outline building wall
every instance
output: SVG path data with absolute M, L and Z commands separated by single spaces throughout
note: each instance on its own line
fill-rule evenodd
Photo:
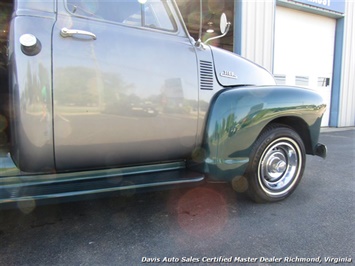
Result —
M 238 6 L 241 8 L 240 28 L 241 26 L 241 43 L 240 52 L 242 56 L 264 67 L 272 73 L 273 68 L 274 46 L 274 24 L 275 4 L 274 0 L 256 1 L 248 1 L 242 0 L 242 4 Z
M 276 0 L 235 0 L 235 32 L 234 37 L 235 47 L 234 51 L 264 67 L 273 73 L 274 71 L 275 20 Z M 340 75 L 332 78 L 340 80 L 340 87 L 335 91 L 336 95 L 333 100 L 337 101 L 336 108 L 330 111 L 330 116 L 336 116 L 335 123 L 331 123 L 331 126 L 342 127 L 355 126 L 355 80 L 354 76 L 355 62 L 355 38 L 354 33 L 355 23 L 354 19 L 355 15 L 355 1 L 349 1 L 343 0 L 346 4 L 342 45 L 342 53 L 341 58 L 335 58 L 335 60 L 341 60 L 341 71 L 337 72 Z M 339 16 L 330 14 L 331 18 Z M 324 13 L 323 11 L 319 12 L 315 13 Z M 288 2 L 283 0 L 281 2 Z
M 344 33 L 343 52 L 342 73 L 340 95 L 338 126 L 341 127 L 351 126 L 355 126 L 355 31 L 355 1 L 346 1 L 346 12 L 344 22 Z

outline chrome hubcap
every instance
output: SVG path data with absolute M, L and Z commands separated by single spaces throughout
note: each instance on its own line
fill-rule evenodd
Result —
M 281 138 L 273 142 L 267 147 L 262 155 L 259 166 L 258 175 L 259 182 L 263 190 L 269 194 L 274 195 L 278 195 L 287 192 L 297 180 L 302 163 L 301 152 L 297 143 L 289 138 Z
M 285 157 L 283 153 L 279 152 L 274 152 L 276 153 L 271 153 L 267 159 L 266 157 L 266 166 L 265 164 L 266 170 L 266 178 L 271 181 L 274 181 L 281 177 L 285 170 L 286 170 L 287 162 Z

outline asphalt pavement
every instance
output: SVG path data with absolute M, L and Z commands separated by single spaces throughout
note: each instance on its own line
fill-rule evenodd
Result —
M 318 157 L 307 156 L 307 164 L 303 179 L 294 193 L 287 200 L 270 204 L 255 204 L 244 195 L 236 193 L 228 184 L 210 184 L 199 187 L 139 194 L 131 193 L 86 201 L 64 203 L 37 207 L 31 211 L 25 208 L 17 210 L 0 210 L 0 265 L 139 265 L 143 264 L 156 265 L 197 265 L 201 264 L 220 265 L 306 265 L 322 263 L 320 265 L 354 265 L 355 253 L 355 210 L 354 206 L 355 184 L 355 128 L 347 129 L 323 129 L 319 140 L 328 146 L 328 157 L 324 160 Z

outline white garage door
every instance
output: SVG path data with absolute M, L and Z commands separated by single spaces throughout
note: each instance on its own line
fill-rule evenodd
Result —
M 276 80 L 279 84 L 294 85 L 306 87 L 316 90 L 322 95 L 327 106 L 327 110 L 322 121 L 322 126 L 328 126 L 329 120 L 329 112 L 331 89 L 335 31 L 336 24 L 336 20 L 331 18 L 278 6 L 276 10 L 274 66 L 274 72 Z

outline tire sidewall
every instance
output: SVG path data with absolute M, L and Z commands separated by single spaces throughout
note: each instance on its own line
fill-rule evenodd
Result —
M 272 202 L 282 200 L 291 195 L 296 188 L 300 181 L 304 172 L 306 156 L 304 145 L 302 140 L 299 136 L 293 129 L 283 126 L 274 125 L 267 128 L 260 136 L 254 144 L 250 157 L 250 163 L 247 172 L 249 183 L 248 195 L 258 202 Z M 289 184 L 282 190 L 276 192 L 268 189 L 261 179 L 260 169 L 261 165 L 261 161 L 269 148 L 281 141 L 290 143 L 294 147 L 297 152 L 298 158 L 298 166 L 295 174 Z

